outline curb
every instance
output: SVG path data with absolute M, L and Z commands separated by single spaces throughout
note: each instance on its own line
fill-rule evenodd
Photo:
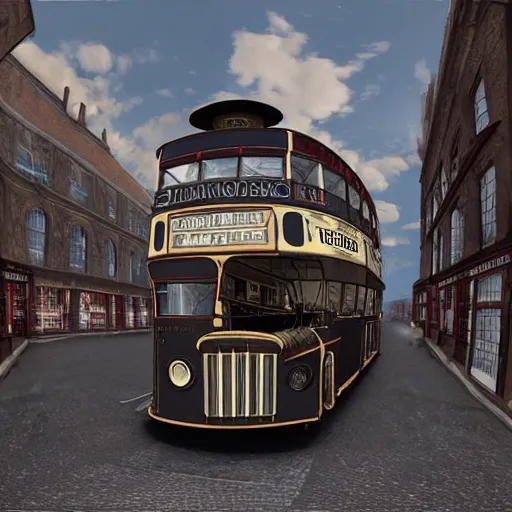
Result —
M 8 373 L 17 360 L 28 346 L 28 339 L 24 339 L 26 340 L 5 359 L 0 365 L 0 380 L 2 380 Z
M 450 372 L 456 376 L 474 398 L 483 406 L 498 418 L 508 429 L 512 431 L 512 418 L 511 418 L 497 406 L 480 392 L 477 387 L 470 382 L 467 378 L 453 362 L 449 360 L 442 350 L 429 338 L 423 337 L 423 339 L 430 350 L 433 354 Z
M 91 336 L 104 337 L 123 334 L 126 335 L 146 333 L 150 333 L 153 329 L 149 328 L 147 329 L 134 330 L 122 331 L 91 332 L 79 333 L 74 333 L 58 335 L 53 337 L 49 337 L 29 338 L 28 341 L 29 343 L 40 344 L 72 338 Z

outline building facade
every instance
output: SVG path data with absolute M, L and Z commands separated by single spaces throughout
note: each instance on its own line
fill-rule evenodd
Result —
M 100 140 L 86 128 L 86 106 L 81 104 L 78 118 L 74 119 L 67 113 L 69 89 L 65 89 L 63 99 L 56 97 L 12 56 L 7 56 L 0 64 L 0 332 L 3 336 L 26 337 L 63 332 L 146 328 L 151 324 L 150 287 L 145 263 L 151 202 L 150 196 L 110 153 L 105 130 Z
M 385 315 L 385 319 L 390 321 L 397 320 L 407 323 L 410 323 L 412 320 L 412 301 L 409 297 L 408 299 L 403 299 L 395 300 L 390 303 L 387 311 Z
M 33 12 L 30 0 L 3 0 L 1 3 L 0 16 L 0 61 L 8 54 L 22 41 L 27 37 L 33 34 L 35 29 Z
M 424 98 L 422 138 L 419 142 L 419 153 L 423 162 L 421 174 L 421 247 L 420 278 L 413 286 L 413 312 L 415 322 L 423 327 L 426 336 L 437 342 L 445 352 L 464 368 L 468 376 L 481 386 L 498 403 L 512 407 L 512 361 L 510 315 L 512 284 L 512 171 L 512 3 L 508 0 L 497 2 L 466 0 L 452 0 L 446 27 L 439 72 L 430 85 Z

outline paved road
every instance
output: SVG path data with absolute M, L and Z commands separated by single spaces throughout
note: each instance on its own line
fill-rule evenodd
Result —
M 329 415 L 319 429 L 305 435 L 297 429 L 234 433 L 193 431 L 163 426 L 147 421 L 144 414 L 134 411 L 141 400 L 122 405 L 120 401 L 151 391 L 151 341 L 149 335 L 78 338 L 30 347 L 0 387 L 0 510 L 33 511 L 244 511 L 362 511 L 497 512 L 512 510 L 512 434 L 467 394 L 459 382 L 431 357 L 426 347 L 413 341 L 408 326 L 387 323 L 384 328 L 383 354 Z

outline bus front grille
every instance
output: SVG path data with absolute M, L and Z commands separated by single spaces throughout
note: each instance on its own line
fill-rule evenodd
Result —
M 232 418 L 267 417 L 276 415 L 277 401 L 277 354 L 268 354 L 231 351 L 231 353 L 221 352 L 203 354 L 204 396 L 204 412 L 207 417 L 216 418 Z

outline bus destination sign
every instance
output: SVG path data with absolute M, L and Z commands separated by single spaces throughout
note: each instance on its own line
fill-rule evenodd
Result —
M 290 188 L 288 184 L 281 180 L 231 180 L 227 181 L 216 181 L 190 184 L 192 185 L 171 188 L 155 196 L 155 207 L 160 208 L 202 200 L 227 199 L 247 198 L 260 199 L 264 198 L 287 199 L 290 197 Z

